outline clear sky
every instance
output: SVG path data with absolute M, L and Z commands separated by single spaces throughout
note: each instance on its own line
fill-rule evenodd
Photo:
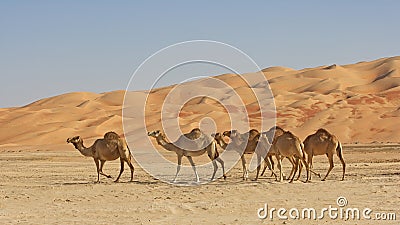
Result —
M 0 5 L 0 107 L 20 106 L 39 99 L 68 92 L 79 91 L 102 92 L 125 89 L 132 74 L 141 62 L 158 50 L 174 43 L 196 39 L 208 39 L 224 42 L 239 48 L 253 58 L 260 67 L 283 66 L 298 69 L 336 63 L 345 64 L 391 56 L 400 55 L 400 1 L 391 0 L 373 1 L 246 1 L 142 1 L 13 1 L 1 0 Z

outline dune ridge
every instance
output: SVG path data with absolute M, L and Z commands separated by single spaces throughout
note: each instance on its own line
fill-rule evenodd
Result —
M 337 135 L 343 143 L 349 143 L 400 142 L 400 138 L 397 131 L 400 124 L 400 56 L 396 56 L 372 61 L 346 65 L 329 65 L 299 70 L 283 67 L 272 67 L 261 70 L 272 88 L 277 110 L 277 124 L 287 129 L 291 130 L 302 139 L 319 128 L 324 127 Z M 101 94 L 82 92 L 69 93 L 36 101 L 26 106 L 0 109 L 0 145 L 28 145 L 63 144 L 68 136 L 78 135 L 91 139 L 102 136 L 106 131 L 112 130 L 122 134 L 122 107 L 125 91 L 120 90 Z M 221 130 L 229 129 L 230 121 L 226 114 L 227 110 L 239 110 L 233 103 L 223 106 L 213 99 L 204 97 L 189 100 L 178 114 L 169 114 L 171 118 L 179 116 L 179 120 L 182 130 L 186 131 L 197 126 L 201 118 L 210 117 L 218 121 L 217 128 Z M 214 77 L 230 85 L 242 97 L 249 115 L 251 125 L 257 127 L 261 119 L 260 110 L 257 104 L 257 100 L 240 76 L 233 74 L 222 74 Z M 146 124 L 148 129 L 160 129 L 160 107 L 165 97 L 174 86 L 151 90 L 146 109 Z M 211 84 L 207 86 L 198 87 L 207 92 L 216 93 L 230 103 L 233 90 L 227 91 L 218 89 Z M 254 86 L 256 91 L 261 91 L 268 86 L 264 83 L 260 83 Z M 149 91 L 136 92 L 144 97 Z M 242 76 L 253 76 L 249 73 Z

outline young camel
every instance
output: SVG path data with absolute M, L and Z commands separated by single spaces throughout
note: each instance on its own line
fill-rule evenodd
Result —
M 225 131 L 223 132 L 223 136 L 228 136 L 231 140 L 233 145 L 233 149 L 239 153 L 241 157 L 242 164 L 243 170 L 243 180 L 247 180 L 248 178 L 248 171 L 244 154 L 252 154 L 254 153 L 257 146 L 258 141 L 256 137 L 260 134 L 259 133 L 256 129 L 251 129 L 250 131 L 243 134 L 240 134 L 237 130 Z M 224 142 L 223 138 L 221 137 L 222 138 L 218 138 L 217 143 L 225 150 L 228 145 L 228 144 Z
M 221 164 L 223 172 L 223 176 L 226 181 L 225 169 L 224 166 L 224 162 L 220 157 L 219 159 L 219 154 L 217 150 L 217 146 L 216 142 L 212 140 L 210 144 L 203 149 L 197 150 L 189 150 L 183 149 L 178 147 L 172 143 L 168 142 L 163 134 L 158 130 L 156 131 L 148 132 L 148 136 L 155 138 L 158 144 L 168 151 L 172 151 L 177 154 L 178 162 L 176 174 L 172 182 L 176 182 L 177 177 L 179 172 L 181 168 L 182 158 L 184 155 L 188 159 L 194 171 L 196 179 L 196 182 L 199 182 L 199 177 L 194 163 L 192 157 L 202 155 L 207 151 L 208 156 L 212 161 L 213 166 L 214 170 L 212 175 L 211 180 L 214 180 L 215 175 L 218 168 L 216 161 L 217 161 Z M 201 137 L 206 135 L 197 128 L 195 128 L 188 134 L 183 135 L 192 140 L 194 140 Z
M 81 137 L 77 136 L 67 139 L 67 143 L 72 143 L 77 150 L 83 155 L 87 157 L 92 157 L 96 165 L 98 178 L 97 181 L 99 184 L 100 180 L 100 174 L 109 178 L 113 178 L 109 175 L 105 174 L 102 170 L 104 165 L 106 161 L 111 161 L 120 158 L 121 165 L 119 174 L 115 181 L 117 183 L 121 175 L 124 170 L 124 162 L 126 162 L 130 168 L 131 172 L 131 177 L 130 181 L 133 181 L 134 168 L 132 164 L 132 155 L 125 141 L 118 136 L 115 132 L 107 132 L 102 139 L 97 139 L 91 147 L 85 147 L 83 143 L 83 139 Z M 100 165 L 98 164 L 100 160 Z
M 278 167 L 280 171 L 279 181 L 282 181 L 282 160 L 285 156 L 292 162 L 293 161 L 291 175 L 293 175 L 291 179 L 289 175 L 290 182 L 288 183 L 292 183 L 299 166 L 299 163 L 303 163 L 306 167 L 307 174 L 306 183 L 309 179 L 309 167 L 305 160 L 305 156 L 303 150 L 303 145 L 299 138 L 290 132 L 286 130 L 282 135 L 278 136 L 276 140 L 273 143 L 271 147 L 271 151 L 275 152 L 275 156 L 278 162 Z
M 308 157 L 308 164 L 311 169 L 312 167 L 312 162 L 313 156 L 320 155 L 327 155 L 329 162 L 330 166 L 325 176 L 321 181 L 325 181 L 327 177 L 333 168 L 334 166 L 333 159 L 333 155 L 336 153 L 340 160 L 342 164 L 343 169 L 342 180 L 344 180 L 345 172 L 346 165 L 343 158 L 342 147 L 336 136 L 331 134 L 326 130 L 322 128 L 318 130 L 313 134 L 308 136 L 304 141 L 304 149 Z M 311 175 L 310 178 L 311 180 Z

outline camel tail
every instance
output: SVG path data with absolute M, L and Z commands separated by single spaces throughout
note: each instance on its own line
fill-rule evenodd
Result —
M 130 159 L 133 161 L 133 159 L 134 161 L 133 156 L 130 149 L 128 145 L 126 145 L 128 150 Z
M 339 141 L 336 149 L 337 154 L 340 159 L 343 159 L 342 146 L 340 142 Z
M 302 143 L 300 143 L 300 145 L 302 152 L 302 157 L 305 161 L 306 159 L 304 147 L 304 144 Z
M 344 180 L 346 167 L 346 164 L 343 158 L 342 146 L 340 142 L 338 142 L 338 145 L 336 149 L 337 154 L 342 164 L 343 168 L 342 180 Z

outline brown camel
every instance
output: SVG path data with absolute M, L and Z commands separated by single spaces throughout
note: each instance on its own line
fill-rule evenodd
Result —
M 285 156 L 292 162 L 293 160 L 292 166 L 292 170 L 289 177 L 290 183 L 293 182 L 296 173 L 299 167 L 299 163 L 303 163 L 306 167 L 307 174 L 306 183 L 309 179 L 309 167 L 305 160 L 305 155 L 303 151 L 303 144 L 297 136 L 286 130 L 282 135 L 278 136 L 272 144 L 270 151 L 274 152 L 278 162 L 278 167 L 280 171 L 279 181 L 282 181 L 282 160 Z
M 254 153 L 258 143 L 256 138 L 259 133 L 256 129 L 252 129 L 244 134 L 240 134 L 237 130 L 225 131 L 223 132 L 223 136 L 226 136 L 230 138 L 234 150 L 238 152 L 240 154 L 242 163 L 243 171 L 243 180 L 247 180 L 248 178 L 248 171 L 244 154 L 252 154 Z M 217 142 L 224 150 L 228 145 L 221 137 Z
M 119 174 L 115 181 L 117 183 L 121 175 L 124 170 L 124 162 L 126 162 L 130 168 L 131 172 L 131 177 L 130 181 L 133 181 L 134 168 L 132 164 L 132 155 L 125 141 L 121 138 L 114 132 L 107 132 L 102 139 L 97 139 L 91 147 L 85 147 L 83 143 L 83 139 L 81 137 L 77 136 L 67 139 L 67 143 L 72 143 L 77 150 L 83 155 L 87 157 L 92 157 L 94 160 L 96 165 L 98 177 L 97 182 L 100 182 L 100 174 L 107 177 L 107 178 L 111 178 L 111 176 L 106 174 L 102 171 L 104 165 L 106 161 L 111 161 L 120 158 L 121 165 Z M 98 164 L 100 160 L 100 165 Z
M 196 182 L 199 182 L 199 177 L 194 163 L 192 157 L 202 155 L 207 151 L 208 156 L 212 161 L 213 166 L 214 170 L 212 175 L 211 180 L 214 180 L 215 175 L 218 168 L 216 161 L 220 163 L 222 167 L 224 180 L 226 178 L 224 165 L 224 161 L 220 158 L 219 159 L 219 154 L 217 150 L 217 145 L 215 141 L 211 139 L 211 143 L 204 148 L 199 150 L 191 150 L 183 149 L 172 143 L 168 142 L 163 134 L 158 130 L 156 131 L 148 132 L 148 136 L 155 138 L 158 144 L 168 151 L 172 151 L 177 154 L 178 162 L 176 174 L 173 182 L 176 182 L 177 177 L 180 170 L 182 161 L 182 157 L 185 156 L 189 161 L 194 171 L 196 179 Z M 189 133 L 183 135 L 192 140 L 208 138 L 206 135 L 197 128 L 195 128 Z
M 333 168 L 334 167 L 333 156 L 336 153 L 340 160 L 342 164 L 343 169 L 342 180 L 344 180 L 346 164 L 345 163 L 343 157 L 342 147 L 336 136 L 331 134 L 326 130 L 322 128 L 318 130 L 313 134 L 308 136 L 304 141 L 304 149 L 308 157 L 308 164 L 311 169 L 312 167 L 312 162 L 313 156 L 320 155 L 327 155 L 329 162 L 330 166 L 325 176 L 321 181 L 325 181 L 327 177 Z M 311 180 L 311 175 L 310 178 Z
M 282 135 L 285 131 L 285 130 L 278 126 L 276 126 L 271 128 L 267 131 L 262 133 L 267 139 L 266 138 L 264 142 L 263 140 L 265 147 L 263 148 L 270 146 L 267 144 L 271 143 L 271 144 L 275 141 L 278 136 Z M 274 172 L 273 173 L 274 166 L 274 162 L 272 158 L 273 155 L 275 155 L 275 152 L 271 151 L 269 151 L 267 157 L 264 158 L 265 162 L 264 161 L 264 166 L 261 176 L 263 176 L 267 167 L 272 171 L 271 177 L 272 175 L 276 176 Z M 267 162 L 268 159 L 271 162 Z M 256 169 L 259 171 L 259 168 Z

